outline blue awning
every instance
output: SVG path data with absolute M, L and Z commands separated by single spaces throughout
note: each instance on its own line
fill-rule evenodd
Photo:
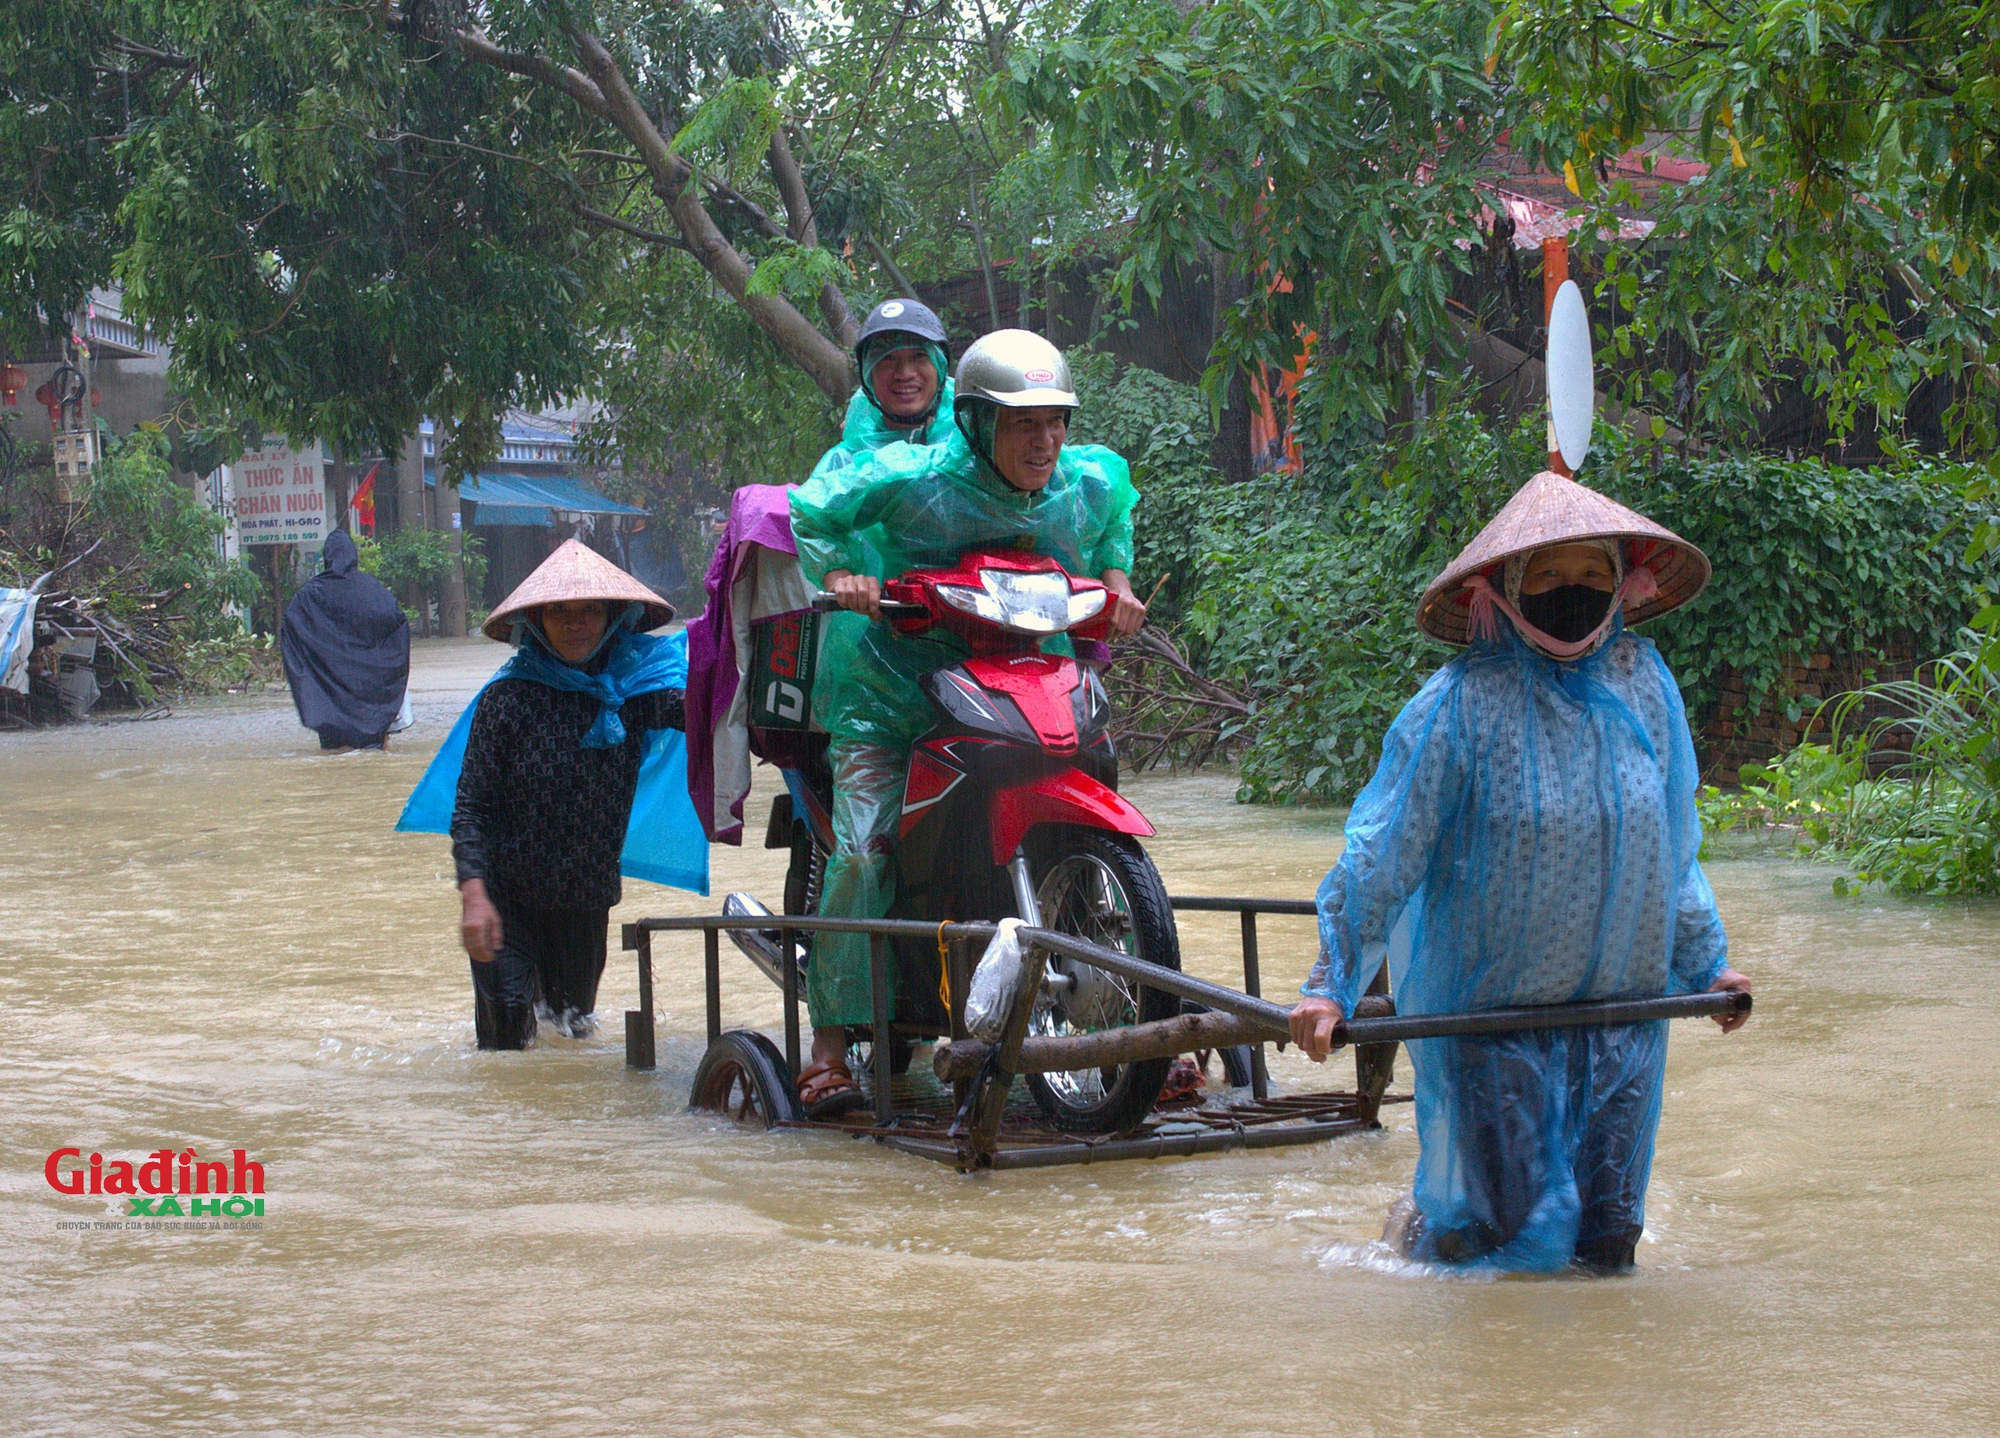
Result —
M 610 499 L 587 484 L 573 478 L 557 476 L 532 476 L 503 472 L 485 472 L 464 481 L 459 488 L 460 499 L 474 504 L 474 526 L 503 525 L 547 526 L 554 523 L 558 515 L 593 514 L 645 515 L 645 510 Z M 426 480 L 434 483 L 434 475 L 427 473 Z

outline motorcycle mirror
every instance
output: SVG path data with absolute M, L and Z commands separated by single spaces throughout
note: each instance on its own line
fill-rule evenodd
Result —
M 1550 309 L 1545 365 L 1552 446 L 1572 473 L 1578 470 L 1589 452 L 1594 410 L 1593 364 L 1589 320 L 1580 289 L 1573 280 L 1565 280 L 1558 289 Z

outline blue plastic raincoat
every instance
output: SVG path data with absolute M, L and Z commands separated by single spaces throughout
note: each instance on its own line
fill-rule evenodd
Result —
M 625 876 L 708 894 L 708 842 L 687 789 L 685 736 L 680 730 L 656 730 L 643 756 L 619 866 Z M 553 660 L 530 644 L 522 646 L 487 682 L 520 677 L 563 689 L 596 694 L 603 707 L 583 742 L 589 748 L 622 743 L 625 729 L 617 714 L 626 697 L 663 688 L 685 688 L 687 669 L 685 630 L 664 636 L 626 634 L 615 640 L 608 665 L 596 676 Z M 408 799 L 395 827 L 398 832 L 449 833 L 459 780 L 479 695 L 466 707 Z
M 1511 628 L 1445 665 L 1404 708 L 1387 735 L 1380 767 L 1354 805 L 1346 829 L 1347 848 L 1318 890 L 1322 956 L 1303 991 L 1333 998 L 1347 1015 L 1387 955 L 1389 939 L 1407 912 L 1408 956 L 1391 961 L 1397 1011 L 1418 1014 L 1705 991 L 1725 969 L 1726 943 L 1713 895 L 1697 862 L 1696 760 L 1679 690 L 1654 645 L 1617 627 L 1594 654 L 1561 664 L 1532 651 Z M 1600 1245 L 1636 1241 L 1642 1222 L 1667 1049 L 1665 1022 L 1411 1043 L 1420 1149 L 1414 1195 L 1420 1219 L 1414 1257 L 1514 1271 L 1556 1271 Z

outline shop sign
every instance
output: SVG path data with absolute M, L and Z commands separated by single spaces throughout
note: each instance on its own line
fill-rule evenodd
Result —
M 297 544 L 315 548 L 323 542 L 327 528 L 323 452 L 317 443 L 295 449 L 288 446 L 283 436 L 271 436 L 257 449 L 246 450 L 229 469 L 229 500 L 239 545 Z

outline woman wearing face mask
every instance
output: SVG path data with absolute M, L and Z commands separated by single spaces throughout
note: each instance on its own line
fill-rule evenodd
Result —
M 1295 1039 L 1319 1061 L 1394 944 L 1393 987 L 1399 1013 L 1424 1014 L 1751 987 L 1727 962 L 1724 929 L 1699 864 L 1695 757 L 1678 687 L 1654 646 L 1624 627 L 1685 604 L 1707 583 L 1709 563 L 1692 544 L 1569 479 L 1545 472 L 1529 482 L 1426 591 L 1416 621 L 1433 637 L 1470 648 L 1435 674 L 1390 727 L 1379 768 L 1352 808 L 1344 853 L 1318 891 L 1322 951 L 1291 1020 Z M 1507 1271 L 1622 1270 L 1634 1262 L 1660 1107 L 1668 1025 L 1658 1022 L 1413 1042 L 1420 1152 L 1413 1193 L 1392 1218 L 1392 1236 L 1416 1259 Z
M 1068 420 L 1076 404 L 1067 363 L 1055 346 L 1027 331 L 1005 330 L 979 338 L 964 354 L 957 370 L 953 429 L 941 445 L 888 445 L 836 473 L 823 470 L 791 497 L 792 529 L 807 577 L 838 596 L 846 612 L 828 617 L 815 679 L 812 711 L 831 735 L 836 849 L 827 866 L 820 912 L 831 917 L 880 918 L 894 897 L 893 847 L 910 747 L 934 721 L 920 677 L 964 658 L 967 651 L 945 631 L 905 637 L 881 622 L 881 582 L 912 568 L 949 567 L 971 549 L 1024 549 L 1054 558 L 1073 574 L 1101 579 L 1111 591 L 1111 632 L 1135 633 L 1145 614 L 1126 577 L 1132 558 L 1132 509 L 1137 500 L 1124 459 L 1104 447 L 1065 444 Z M 800 1078 L 801 1099 L 814 1114 L 834 1113 L 863 1101 L 846 1063 L 846 1028 L 872 1023 L 867 937 L 829 934 L 816 938 L 807 980 L 814 1058 Z
M 608 913 L 621 900 L 621 855 L 652 731 L 681 728 L 686 649 L 677 640 L 645 634 L 672 618 L 672 606 L 610 562 L 573 539 L 566 542 L 495 609 L 484 627 L 489 637 L 512 640 L 517 652 L 474 701 L 450 827 L 462 902 L 461 941 L 471 961 L 479 1048 L 520 1049 L 535 1038 L 538 1006 L 556 1031 L 578 1039 L 593 1033 L 596 992 L 606 960 Z

